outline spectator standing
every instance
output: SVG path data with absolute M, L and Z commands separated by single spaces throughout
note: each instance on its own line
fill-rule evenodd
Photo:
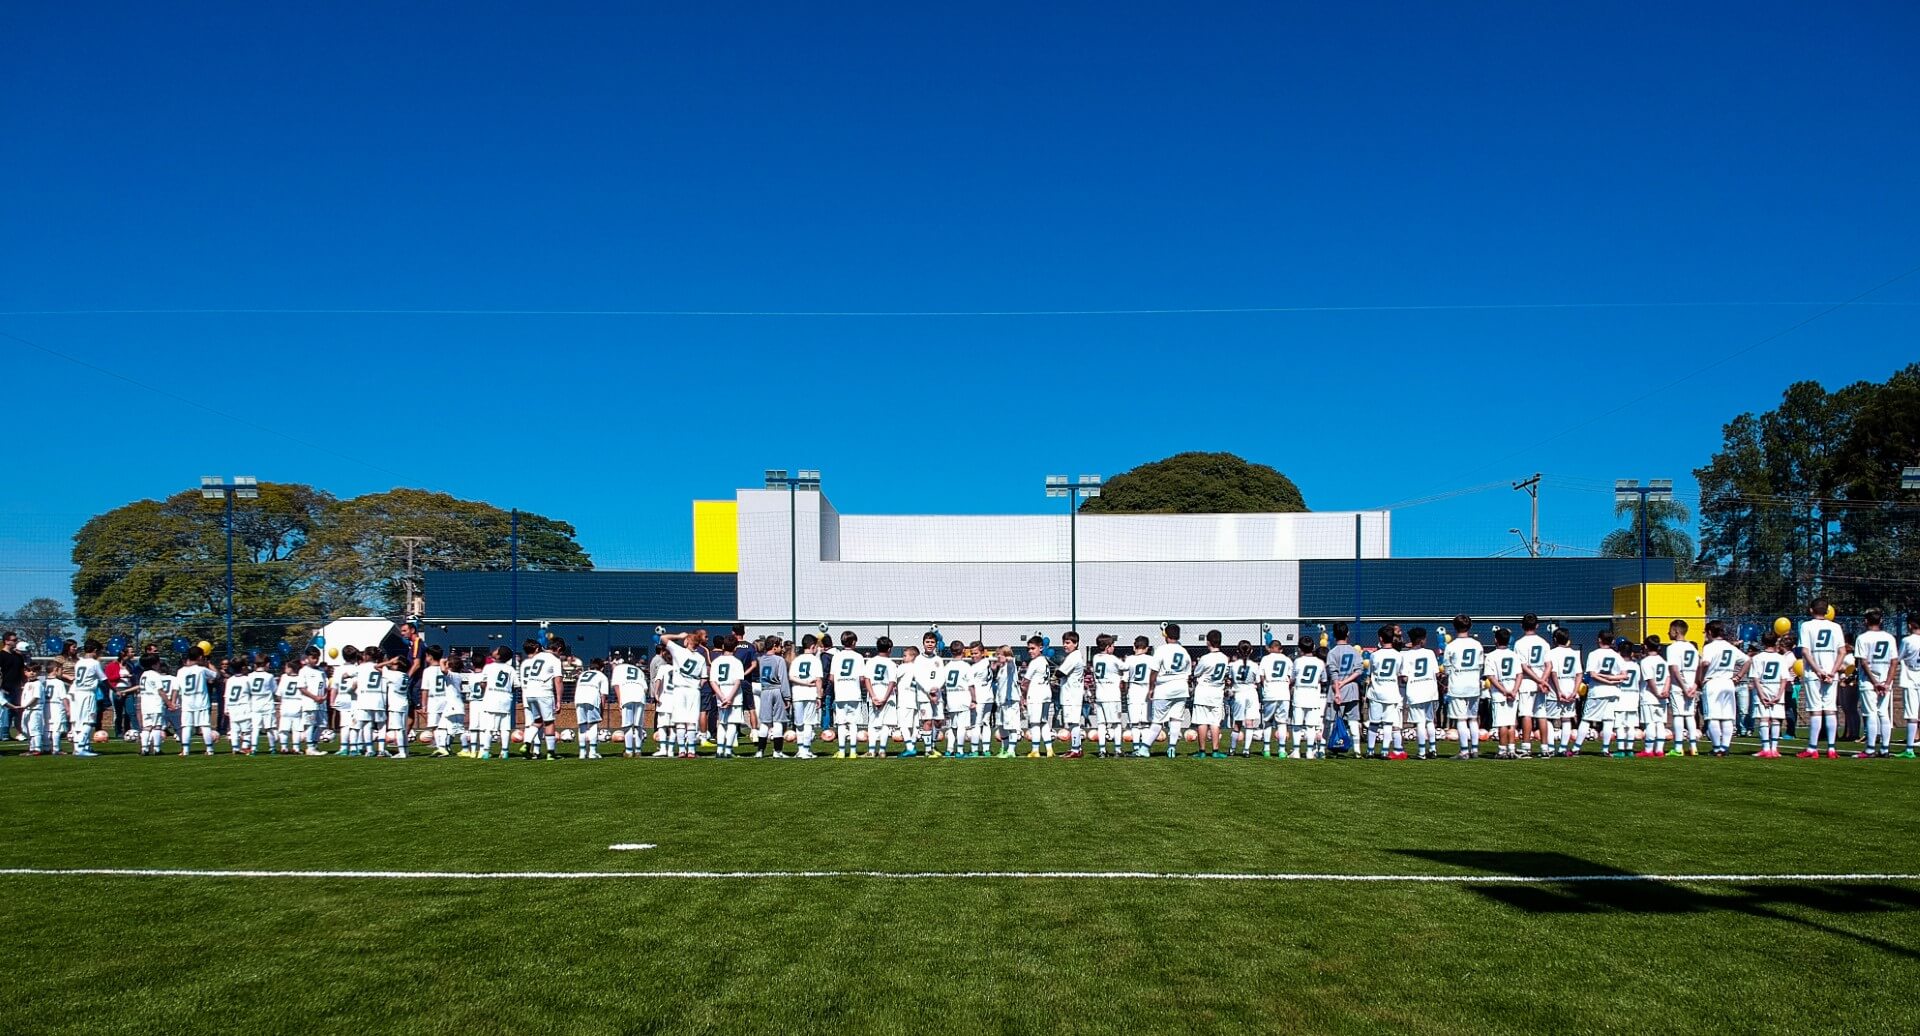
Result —
M 26 682 L 27 654 L 16 633 L 8 630 L 0 640 L 0 696 L 4 696 L 4 703 L 0 703 L 0 739 L 10 739 L 15 732 L 22 691 Z

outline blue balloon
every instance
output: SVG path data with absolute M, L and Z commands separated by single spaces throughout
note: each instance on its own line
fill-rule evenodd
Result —
M 312 646 L 317 649 L 323 649 L 326 644 L 326 638 L 322 635 L 315 635 L 312 639 Z
M 172 642 L 172 647 L 174 652 L 183 654 L 188 650 L 191 645 L 187 638 L 183 636 L 177 636 Z
M 125 649 L 127 645 L 127 641 L 125 637 L 121 635 L 116 635 L 108 641 L 108 648 L 111 653 L 117 655 Z
M 284 660 L 280 654 L 274 654 L 269 657 L 269 663 L 272 668 L 277 669 L 282 667 Z
M 44 642 L 45 653 L 51 655 L 60 653 L 63 646 L 63 639 L 57 636 L 49 635 Z
M 281 640 L 277 642 L 275 649 L 278 655 L 285 656 L 292 653 L 292 646 L 285 640 Z

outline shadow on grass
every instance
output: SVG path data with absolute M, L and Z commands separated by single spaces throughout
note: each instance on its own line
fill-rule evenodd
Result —
M 1914 911 L 1920 908 L 1920 889 L 1879 882 L 1840 882 L 1824 885 L 1784 882 L 1734 883 L 1709 887 L 1670 882 L 1637 880 L 1553 882 L 1550 877 L 1540 883 L 1464 885 L 1473 894 L 1507 907 L 1538 914 L 1569 914 L 1617 912 L 1674 915 L 1723 911 L 1778 921 L 1849 939 L 1911 959 L 1920 959 L 1920 951 L 1828 925 L 1818 920 L 1777 909 L 1783 907 L 1838 916 Z M 1394 851 L 1406 856 L 1500 876 L 1602 876 L 1635 877 L 1635 873 L 1558 852 L 1500 852 L 1403 849 Z

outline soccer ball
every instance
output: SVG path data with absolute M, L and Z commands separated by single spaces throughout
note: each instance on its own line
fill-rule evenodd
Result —
M 835 741 L 837 737 L 837 733 L 835 729 L 829 727 L 821 731 L 820 736 L 822 740 L 830 742 Z
M 105 743 L 110 739 L 110 735 L 105 730 L 96 730 L 92 736 L 93 743 Z
M 1190 743 L 1197 742 L 1197 731 L 1190 728 L 1184 732 L 1184 740 Z
M 423 729 L 416 734 L 416 741 L 421 744 L 428 744 L 432 742 L 433 738 L 433 731 Z
M 524 732 L 516 729 L 511 734 L 511 739 L 514 744 L 523 744 L 525 739 Z
M 330 729 L 322 731 L 319 740 L 323 742 L 331 742 L 335 740 L 335 732 Z
M 139 735 L 137 731 L 129 730 L 122 735 L 122 739 L 130 743 L 138 740 Z
M 558 741 L 565 743 L 573 743 L 576 739 L 576 733 L 573 729 L 561 730 L 558 736 Z

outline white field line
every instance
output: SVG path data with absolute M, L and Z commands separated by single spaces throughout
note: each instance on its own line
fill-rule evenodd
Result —
M 1570 883 L 1808 883 L 1920 881 L 1920 873 L 1651 874 L 1508 875 L 1502 874 L 1377 874 L 1112 871 L 1035 871 L 713 870 L 625 871 L 428 871 L 117 868 L 0 868 L 0 877 L 214 878 L 219 879 L 338 879 L 420 881 L 696 881 L 756 879 L 860 879 L 894 881 L 964 881 L 1001 880 L 1464 884 L 1552 885 Z

